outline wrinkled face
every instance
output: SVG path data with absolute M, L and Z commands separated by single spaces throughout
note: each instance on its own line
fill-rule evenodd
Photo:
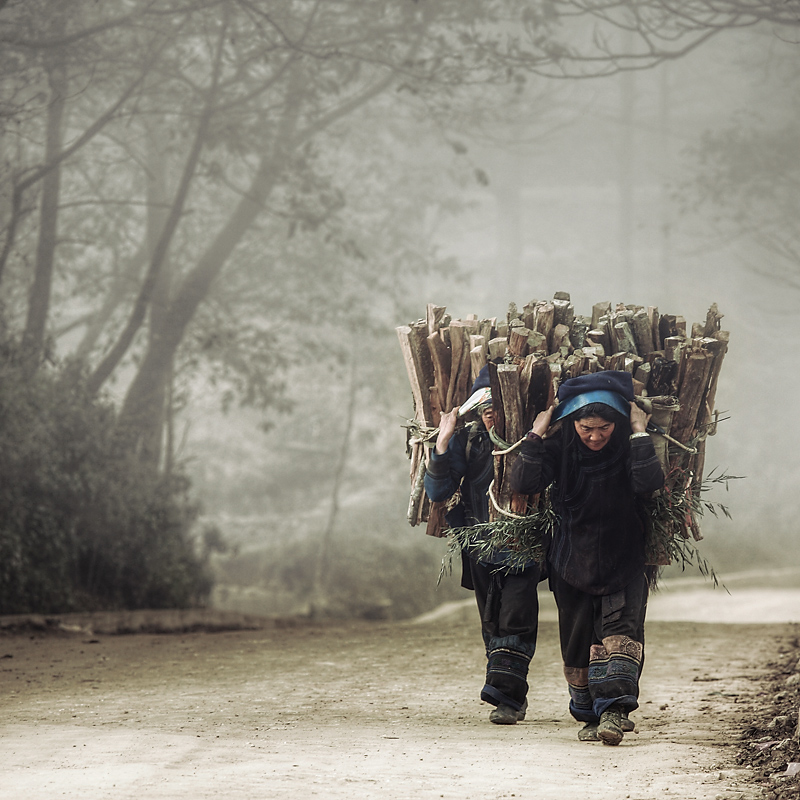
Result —
M 488 407 L 482 410 L 481 414 L 481 418 L 487 430 L 490 430 L 494 424 L 494 420 L 493 409 L 490 404 Z
M 602 450 L 608 443 L 615 428 L 615 424 L 607 421 L 599 417 L 588 417 L 574 422 L 575 429 L 582 443 L 591 450 L 596 452 Z

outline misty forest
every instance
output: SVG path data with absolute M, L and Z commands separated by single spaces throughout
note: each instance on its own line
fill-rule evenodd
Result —
M 452 317 L 505 317 L 509 307 L 567 292 L 581 315 L 601 301 L 652 306 L 698 323 L 716 302 L 731 342 L 715 400 L 723 416 L 705 462 L 742 478 L 718 489 L 732 519 L 704 517 L 700 550 L 717 571 L 800 566 L 796 536 L 800 474 L 793 406 L 800 392 L 794 335 L 800 291 L 800 2 L 792 0 L 94 0 L 0 0 L 0 614 L 203 606 L 248 613 L 404 618 L 463 595 L 454 577 L 436 583 L 448 543 L 408 524 L 409 473 L 404 424 L 415 411 L 395 328 L 424 317 L 427 303 L 445 306 Z

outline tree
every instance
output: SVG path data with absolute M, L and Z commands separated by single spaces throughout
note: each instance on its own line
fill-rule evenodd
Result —
M 207 340 L 192 333 L 219 283 L 234 279 L 250 253 L 262 253 L 259 268 L 250 271 L 249 297 L 286 295 L 280 283 L 282 240 L 296 232 L 342 229 L 352 203 L 334 166 L 343 157 L 359 111 L 389 98 L 423 108 L 458 102 L 483 87 L 524 86 L 527 75 L 598 75 L 678 57 L 726 25 L 753 24 L 729 2 L 713 17 L 714 4 L 692 3 L 689 10 L 654 1 L 621 3 L 558 0 L 533 4 L 519 0 L 410 2 L 215 0 L 95 3 L 79 0 L 66 16 L 55 1 L 10 2 L 0 9 L 0 41 L 6 46 L 18 103 L 8 108 L 4 147 L 16 147 L 9 202 L 0 257 L 0 277 L 6 297 L 29 290 L 26 319 L 17 323 L 27 343 L 33 369 L 41 362 L 48 331 L 85 332 L 77 352 L 90 363 L 89 387 L 96 393 L 114 378 L 125 383 L 119 426 L 128 432 L 128 445 L 154 464 L 159 461 L 168 390 L 182 347 Z M 634 50 L 617 50 L 613 32 L 587 40 L 592 20 L 611 24 L 610 31 L 636 31 Z M 355 263 L 360 242 L 331 234 L 331 247 L 351 249 L 347 264 Z M 31 87 L 49 102 L 31 105 Z M 333 286 L 342 277 L 339 272 L 327 274 Z
M 88 324 L 86 284 L 110 286 L 106 299 L 78 351 L 84 356 L 101 337 L 98 322 L 107 319 L 106 350 L 93 367 L 88 384 L 96 392 L 116 373 L 133 346 L 139 362 L 122 406 L 121 425 L 132 433 L 131 445 L 157 460 L 166 386 L 179 348 L 212 287 L 250 237 L 271 237 L 281 225 L 318 225 L 344 205 L 339 190 L 325 187 L 319 141 L 339 135 L 343 120 L 394 86 L 428 93 L 466 83 L 507 81 L 511 70 L 496 36 L 504 21 L 498 14 L 515 3 L 331 3 L 198 2 L 182 6 L 165 1 L 126 6 L 81 2 L 78 14 L 48 16 L 52 3 L 41 0 L 35 8 L 14 2 L 2 10 L 0 39 L 18 55 L 21 80 L 48 80 L 46 113 L 30 118 L 26 130 L 35 141 L 46 128 L 47 147 L 27 153 L 26 165 L 11 176 L 13 189 L 0 264 L 14 262 L 16 280 L 27 284 L 28 247 L 19 234 L 37 231 L 42 244 L 34 264 L 25 334 L 34 366 L 44 351 L 44 331 L 57 292 L 80 301 L 79 324 Z M 53 285 L 59 227 L 79 232 L 88 244 L 81 248 L 72 236 L 69 270 L 60 286 Z M 111 233 L 108 222 L 125 194 L 129 219 Z M 123 51 L 147 54 L 137 62 L 114 61 L 110 55 Z M 24 200 L 36 189 L 42 198 L 38 217 Z M 37 29 L 40 19 L 57 20 L 58 29 Z M 102 79 L 80 82 L 80 77 L 104 68 Z M 133 293 L 120 288 L 131 277 L 141 281 Z M 150 329 L 146 340 L 138 335 L 146 318 Z M 149 213 L 129 213 L 136 203 Z M 65 321 L 63 328 L 74 330 L 75 319 Z M 479 33 L 478 23 L 489 25 L 489 33 Z M 80 86 L 80 91 L 65 100 L 70 88 Z M 269 281 L 268 263 L 259 279 Z M 454 39 L 454 22 L 463 34 Z
M 24 336 L 34 362 L 41 354 L 50 304 L 50 294 L 55 262 L 62 164 L 92 141 L 119 112 L 141 84 L 154 52 L 134 37 L 119 38 L 122 19 L 97 21 L 87 3 L 70 9 L 69 22 L 63 5 L 40 3 L 7 4 L 0 29 L 8 70 L 6 80 L 11 89 L 12 102 L 4 115 L 3 141 L 8 175 L 8 210 L 0 256 L 0 280 L 4 277 L 9 258 L 13 252 L 21 226 L 32 213 L 33 207 L 27 198 L 33 188 L 41 189 L 40 211 L 36 222 L 37 242 Z M 87 81 L 102 92 L 112 93 L 99 116 L 90 106 L 86 123 L 67 146 L 63 145 L 67 114 L 79 111 L 87 93 L 84 89 Z M 127 72 L 102 69 L 113 61 L 118 62 L 120 51 L 137 54 L 130 60 L 125 60 Z M 25 140 L 29 137 L 45 140 L 39 152 Z M 67 101 L 70 94 L 78 96 L 72 104 Z M 105 35 L 104 41 L 98 41 L 98 32 Z M 114 78 L 121 76 L 121 83 L 115 85 Z M 160 47 L 167 40 L 162 32 Z M 132 15 L 121 18 L 128 23 Z
M 800 225 L 796 212 L 800 199 L 800 167 L 796 155 L 800 124 L 797 89 L 798 69 L 796 45 L 788 44 L 782 48 L 772 48 L 745 63 L 754 83 L 753 97 L 743 98 L 742 106 L 724 126 L 705 132 L 699 142 L 688 151 L 687 175 L 678 188 L 686 216 L 702 219 L 704 235 L 720 247 L 736 247 L 736 258 L 743 260 L 749 270 L 777 282 L 785 288 L 800 289 Z
M 707 133 L 696 153 L 698 173 L 690 188 L 694 208 L 704 207 L 712 219 L 716 235 L 725 243 L 748 241 L 772 257 L 766 261 L 755 254 L 747 260 L 750 269 L 795 289 L 800 289 L 800 223 L 797 218 L 797 210 L 800 199 L 800 168 L 797 163 L 796 149 L 800 128 L 798 121 L 786 124 L 777 130 L 757 122 L 740 120 L 728 129 Z
M 648 68 L 660 63 L 681 58 L 714 36 L 727 30 L 770 24 L 777 34 L 800 27 L 800 0 L 554 0 L 549 5 L 552 13 L 571 25 L 563 57 L 554 62 L 563 70 L 574 75 L 606 75 L 623 70 Z

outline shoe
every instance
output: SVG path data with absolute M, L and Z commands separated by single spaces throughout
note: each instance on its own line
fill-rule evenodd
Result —
M 605 744 L 615 746 L 619 744 L 623 739 L 622 718 L 621 711 L 612 707 L 602 713 L 598 727 L 598 738 Z
M 524 716 L 525 711 L 518 711 L 505 704 L 500 704 L 491 711 L 489 717 L 491 723 L 505 725 L 512 725 L 517 723 L 520 719 L 520 712 Z
M 621 728 L 624 733 L 633 732 L 635 729 L 635 722 L 629 719 L 627 715 L 627 712 L 623 712 L 621 718 Z
M 598 730 L 598 723 L 587 722 L 584 726 L 578 733 L 578 741 L 599 741 Z
M 526 714 L 528 707 L 528 703 L 527 698 L 523 703 L 522 707 L 517 713 L 517 721 L 525 721 Z

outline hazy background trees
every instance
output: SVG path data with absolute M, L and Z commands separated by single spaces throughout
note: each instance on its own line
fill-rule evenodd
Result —
M 718 301 L 733 335 L 718 404 L 730 399 L 731 419 L 709 449 L 729 471 L 749 477 L 731 492 L 735 523 L 709 530 L 708 550 L 717 566 L 738 565 L 741 544 L 765 563 L 779 558 L 794 534 L 796 460 L 784 432 L 797 380 L 778 355 L 790 339 L 797 278 L 797 104 L 793 89 L 798 54 L 791 4 L 630 2 L 400 1 L 283 2 L 201 0 L 93 3 L 9 2 L 0 5 L 0 171 L 0 289 L 9 384 L 24 386 L 71 377 L 74 395 L 108 419 L 94 471 L 142 475 L 131 502 L 149 492 L 182 521 L 172 526 L 175 560 L 193 575 L 179 598 L 155 591 L 137 600 L 109 595 L 99 603 L 194 602 L 215 576 L 214 602 L 225 607 L 276 612 L 312 609 L 376 615 L 414 613 L 457 592 L 449 582 L 436 595 L 435 575 L 444 546 L 404 523 L 407 483 L 402 424 L 411 402 L 393 328 L 421 314 L 427 301 L 447 305 L 454 315 L 502 316 L 508 304 L 567 290 L 581 311 L 601 300 L 645 303 L 698 320 Z M 67 513 L 75 532 L 64 546 L 87 592 L 89 526 Z M 26 550 L 26 521 L 4 538 L 9 552 Z M 110 548 L 124 537 L 110 514 L 101 521 Z M 27 469 L 9 461 L 7 481 L 16 486 Z M 121 567 L 131 559 L 127 545 L 108 558 Z M 66 523 L 53 521 L 48 542 Z

